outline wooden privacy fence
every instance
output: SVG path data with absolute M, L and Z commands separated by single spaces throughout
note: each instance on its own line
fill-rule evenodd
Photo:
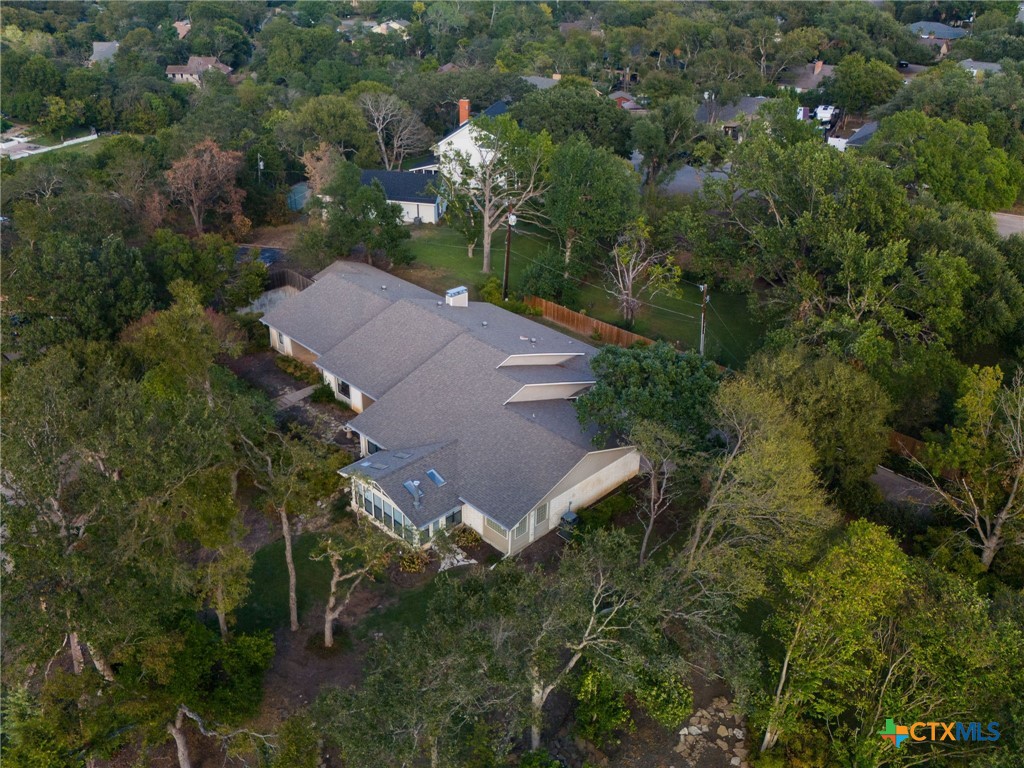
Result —
M 313 280 L 302 275 L 290 269 L 276 269 L 271 271 L 268 276 L 268 290 L 278 289 L 286 286 L 290 286 L 300 291 L 313 285 Z
M 653 340 L 620 328 L 547 300 L 533 296 L 528 296 L 523 300 L 527 306 L 540 311 L 542 317 L 579 335 L 623 347 L 629 347 L 638 342 L 652 344 Z

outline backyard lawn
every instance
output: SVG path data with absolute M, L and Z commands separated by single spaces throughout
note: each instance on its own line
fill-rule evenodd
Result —
M 478 243 L 473 259 L 468 259 L 464 239 L 457 231 L 445 226 L 424 226 L 413 230 L 409 248 L 417 260 L 412 265 L 395 270 L 400 276 L 438 293 L 459 285 L 469 286 L 472 298 L 478 298 L 478 288 L 486 280 L 481 271 L 481 249 Z M 708 309 L 707 352 L 711 358 L 727 366 L 740 366 L 758 346 L 761 330 L 750 316 L 746 296 L 713 291 Z M 699 341 L 700 290 L 693 283 L 683 283 L 681 298 L 657 296 L 652 299 L 641 297 L 652 306 L 645 306 L 633 329 L 637 334 L 678 343 L 685 349 L 697 349 Z M 548 248 L 557 248 L 557 243 L 541 231 L 519 227 L 512 235 L 510 282 L 513 292 L 518 289 L 524 269 Z M 610 323 L 619 321 L 614 298 L 601 286 L 599 276 L 593 275 L 586 278 L 581 290 L 580 306 L 573 308 Z M 505 249 L 505 239 L 503 231 L 494 241 L 492 251 L 492 274 L 501 278 Z
M 262 630 L 272 630 L 288 625 L 288 583 L 283 538 L 260 549 L 253 555 L 253 565 L 250 573 L 251 591 L 246 602 L 236 613 L 237 627 L 240 632 L 249 633 Z M 332 570 L 326 562 L 309 560 L 309 555 L 320 540 L 317 534 L 303 534 L 293 539 L 293 552 L 296 570 L 298 608 L 300 617 L 316 602 L 326 602 Z

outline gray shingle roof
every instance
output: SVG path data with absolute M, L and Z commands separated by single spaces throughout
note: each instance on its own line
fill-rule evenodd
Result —
M 877 132 L 880 124 L 876 121 L 871 121 L 866 123 L 851 136 L 847 142 L 847 146 L 860 147 L 865 146 L 872 136 Z
M 971 59 L 965 59 L 960 62 L 960 66 L 969 71 L 981 71 L 993 73 L 1002 72 L 1002 67 L 999 63 L 978 61 Z
M 389 299 L 376 294 L 371 290 L 333 274 L 329 274 L 316 281 L 314 285 L 279 303 L 262 318 L 263 323 L 283 333 L 319 355 L 327 352 L 373 317 L 388 308 L 391 303 Z
M 408 300 L 402 300 L 394 303 L 368 321 L 319 358 L 317 366 L 336 375 L 377 400 L 463 331 L 462 327 L 438 317 Z
M 722 123 L 735 121 L 740 116 L 752 117 L 757 113 L 761 105 L 770 100 L 763 96 L 752 97 L 742 97 L 736 104 L 727 104 L 720 107 L 717 112 L 717 122 Z M 707 123 L 709 118 L 709 111 L 705 104 L 700 104 L 697 109 L 695 115 L 699 122 Z
M 276 306 L 262 320 L 321 355 L 316 365 L 362 390 L 376 401 L 349 424 L 386 450 L 345 468 L 372 477 L 418 526 L 452 510 L 457 495 L 506 528 L 516 525 L 592 447 L 593 431 L 580 428 L 572 401 L 563 399 L 504 404 L 526 384 L 592 382 L 589 360 L 597 352 L 593 347 L 489 303 L 471 302 L 468 307 L 447 306 L 438 296 L 370 266 L 354 262 L 338 262 L 317 275 L 314 285 Z M 402 483 L 418 478 L 432 467 L 448 481 L 442 488 L 421 483 L 424 496 L 418 509 Z M 510 355 L 565 355 L 558 365 L 508 365 Z M 429 459 L 439 466 L 415 465 L 428 449 L 441 452 Z
M 342 472 L 348 475 L 362 476 L 376 482 L 417 527 L 423 527 L 461 505 L 457 485 L 453 480 L 458 474 L 455 442 L 431 444 L 388 451 L 379 451 L 344 468 Z M 425 473 L 432 468 L 446 482 L 438 487 Z M 404 484 L 417 481 L 419 494 L 415 500 Z
M 920 21 L 907 25 L 912 32 L 921 36 L 929 36 L 933 35 L 937 38 L 950 40 L 962 38 L 968 34 L 963 28 L 952 27 L 943 23 L 928 21 Z
M 119 42 L 115 41 L 106 41 L 102 42 L 92 42 L 92 54 L 89 60 L 91 62 L 98 62 L 111 60 L 116 53 L 119 47 Z
M 436 192 L 430 192 L 428 188 L 436 179 L 437 173 L 422 172 L 416 173 L 408 171 L 364 170 L 361 174 L 361 183 L 368 186 L 375 180 L 380 182 L 389 201 L 431 203 L 436 203 L 438 196 Z
M 454 441 L 456 476 L 447 479 L 457 488 L 460 497 L 506 528 L 512 528 L 588 451 L 583 433 L 574 441 L 562 436 L 569 418 L 575 418 L 574 406 L 568 401 L 547 401 L 542 408 L 512 408 L 502 405 L 521 386 L 495 366 L 496 350 L 468 334 L 461 334 L 351 422 L 351 427 L 390 451 L 426 443 Z M 557 430 L 553 431 L 541 421 L 560 411 Z M 392 498 L 405 511 L 400 495 Z
M 540 90 L 547 90 L 557 85 L 560 81 L 553 78 L 541 76 L 523 76 L 522 79 L 533 85 Z

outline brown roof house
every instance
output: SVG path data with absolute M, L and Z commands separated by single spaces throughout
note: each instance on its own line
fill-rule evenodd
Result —
M 186 65 L 168 65 L 165 70 L 167 77 L 176 83 L 189 83 L 199 86 L 203 75 L 208 71 L 213 70 L 219 71 L 226 75 L 232 72 L 232 68 L 222 63 L 215 57 L 190 56 Z
M 833 65 L 824 64 L 821 60 L 816 60 L 811 63 L 787 69 L 780 78 L 780 86 L 793 88 L 797 93 L 801 93 L 819 88 L 824 78 L 831 76 L 834 69 Z

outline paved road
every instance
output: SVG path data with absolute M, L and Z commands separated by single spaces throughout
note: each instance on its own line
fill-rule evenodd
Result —
M 1024 215 L 1019 215 L 1003 213 L 993 213 L 998 233 L 1004 237 L 1008 237 L 1014 234 L 1024 235 Z
M 935 489 L 912 479 L 895 473 L 879 465 L 870 479 L 872 483 L 878 487 L 886 501 L 895 504 L 914 508 L 923 513 L 929 510 L 941 501 L 941 496 Z

